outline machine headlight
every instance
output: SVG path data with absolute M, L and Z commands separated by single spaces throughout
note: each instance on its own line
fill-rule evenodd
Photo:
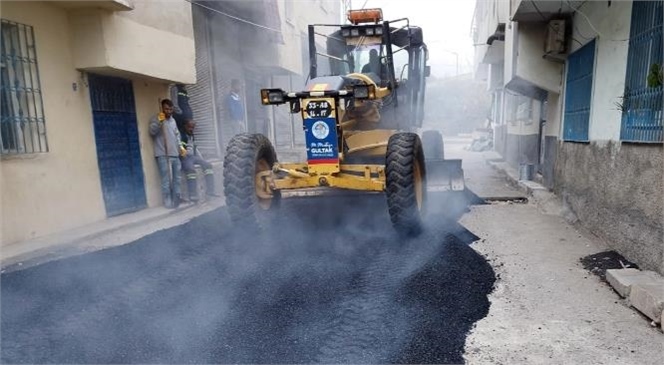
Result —
M 373 85 L 355 85 L 353 88 L 353 96 L 357 99 L 375 99 L 375 86 Z
M 261 100 L 263 105 L 281 104 L 285 102 L 285 92 L 280 89 L 261 89 Z
M 378 35 L 382 35 L 383 33 L 383 28 L 380 26 L 375 28 L 375 34 Z
M 342 36 L 345 37 L 349 37 L 350 35 L 350 29 L 342 29 Z
M 371 36 L 375 35 L 374 34 L 374 28 L 366 28 L 365 31 L 366 31 L 366 35 Z
M 358 36 L 359 36 L 359 30 L 358 28 L 355 28 L 351 29 L 351 36 L 355 37 Z

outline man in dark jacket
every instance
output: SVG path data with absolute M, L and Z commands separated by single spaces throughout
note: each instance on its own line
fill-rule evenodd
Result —
M 187 181 L 187 189 L 189 193 L 189 199 L 193 204 L 199 201 L 198 193 L 197 176 L 195 169 L 195 165 L 200 165 L 204 173 L 206 185 L 206 195 L 210 197 L 218 197 L 215 191 L 214 176 L 214 172 L 211 164 L 203 159 L 203 157 L 196 145 L 194 133 L 195 123 L 193 119 L 189 118 L 184 122 L 184 132 L 181 136 L 183 146 L 186 150 L 186 154 L 182 157 L 182 168 L 185 174 Z
M 177 104 L 179 111 L 173 114 L 174 118 L 181 135 L 185 133 L 184 127 L 187 120 L 194 118 L 193 111 L 190 106 L 189 101 L 189 97 L 188 92 L 185 85 L 181 84 L 176 84 L 177 98 Z
M 241 95 L 241 89 L 240 82 L 237 78 L 231 81 L 231 89 L 226 98 L 226 106 L 232 130 L 234 135 L 246 132 L 245 125 L 245 117 L 244 104 Z

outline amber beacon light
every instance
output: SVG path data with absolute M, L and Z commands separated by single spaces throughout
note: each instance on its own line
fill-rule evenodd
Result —
M 369 23 L 371 22 L 376 23 L 382 20 L 382 10 L 375 8 L 373 9 L 350 10 L 348 13 L 348 20 L 353 24 Z

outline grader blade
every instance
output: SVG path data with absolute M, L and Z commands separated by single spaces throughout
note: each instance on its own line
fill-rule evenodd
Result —
M 431 159 L 426 161 L 427 185 L 427 191 L 432 192 L 455 192 L 465 190 L 464 174 L 463 172 L 461 159 Z

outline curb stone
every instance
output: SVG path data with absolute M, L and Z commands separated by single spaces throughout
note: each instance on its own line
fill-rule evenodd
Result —
M 661 323 L 661 314 L 664 309 L 664 281 L 653 284 L 635 284 L 632 288 L 629 298 L 630 305 L 638 310 L 656 323 Z

